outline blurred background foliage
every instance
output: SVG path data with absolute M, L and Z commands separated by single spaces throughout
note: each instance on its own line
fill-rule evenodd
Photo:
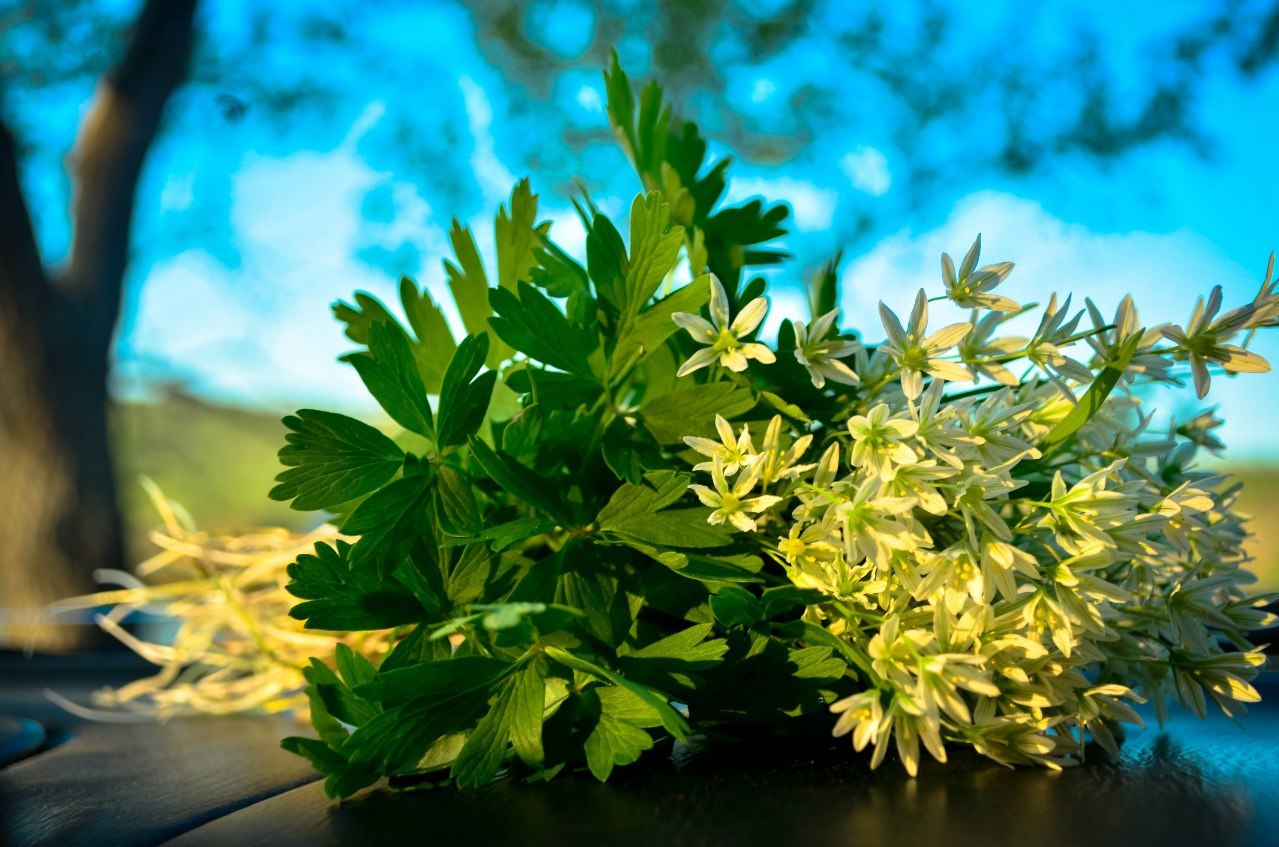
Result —
M 1074 290 L 1111 309 L 1124 289 L 1135 292 L 1147 322 L 1184 319 L 1194 298 L 1219 282 L 1235 297 L 1250 296 L 1279 233 L 1274 204 L 1279 172 L 1272 148 L 1279 124 L 1279 3 L 1046 2 L 852 4 L 811 0 L 661 0 L 261 3 L 228 0 L 196 6 L 190 55 L 140 170 L 111 360 L 111 427 L 131 561 L 144 555 L 151 515 L 135 479 L 145 473 L 207 525 L 294 524 L 306 519 L 266 499 L 282 431 L 277 417 L 301 404 L 371 413 L 356 379 L 334 361 L 345 342 L 327 307 L 360 287 L 389 301 L 399 274 L 413 275 L 441 295 L 450 217 L 471 224 L 484 244 L 494 209 L 517 177 L 530 173 L 558 241 L 574 252 L 583 238 L 569 205 L 578 177 L 605 211 L 618 214 L 637 185 L 603 118 L 600 71 L 614 46 L 633 76 L 660 79 L 683 116 L 697 120 L 716 155 L 738 158 L 730 200 L 760 195 L 792 206 L 791 265 L 772 274 L 775 313 L 802 310 L 802 280 L 839 250 L 845 324 L 869 327 L 877 299 L 900 308 L 920 284 L 935 284 L 940 250 L 961 251 L 981 229 L 987 258 L 1018 261 L 1011 283 L 1023 300 Z M 0 0 L 0 118 L 12 133 L 17 172 L 45 267 L 73 266 L 75 176 L 67 156 L 131 43 L 143 4 L 132 0 Z M 1268 585 L 1279 585 L 1278 452 L 1274 437 L 1279 391 L 1216 385 L 1233 469 L 1246 478 L 1245 508 L 1257 515 L 1257 570 Z M 1192 406 L 1179 394 L 1160 401 L 1184 420 Z

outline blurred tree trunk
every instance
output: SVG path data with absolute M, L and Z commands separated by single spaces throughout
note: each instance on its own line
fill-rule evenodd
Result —
M 121 63 L 100 82 L 94 102 L 81 127 L 69 160 L 73 186 L 71 255 L 67 266 L 54 274 L 42 262 L 20 186 L 15 138 L 0 124 L 0 608 L 33 614 L 57 599 L 94 590 L 93 570 L 123 566 L 122 529 L 107 428 L 109 355 L 120 306 L 130 246 L 130 227 L 139 175 L 171 93 L 183 79 L 191 44 L 195 0 L 146 0 Z M 30 639 L 37 648 L 67 648 L 85 635 L 74 630 L 14 619 L 0 629 L 0 643 L 16 647 Z

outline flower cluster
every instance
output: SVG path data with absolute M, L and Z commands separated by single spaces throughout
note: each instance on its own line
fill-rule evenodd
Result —
M 1256 299 L 1220 316 L 1221 288 L 1199 303 L 1185 327 L 1142 328 L 1130 297 L 1109 322 L 1092 302 L 1078 312 L 1052 298 L 1030 338 L 996 335 L 1001 324 L 1030 310 L 991 292 L 1013 270 L 1011 262 L 977 268 L 980 238 L 957 269 L 943 255 L 941 296 L 973 310 L 969 321 L 928 331 L 928 292 L 921 290 L 906 324 L 881 303 L 885 343 L 869 347 L 837 332 L 835 311 L 795 327 L 794 357 L 824 398 L 787 415 L 735 426 L 718 416 L 722 444 L 692 434 L 684 441 L 707 460 L 693 468 L 710 474 L 713 486 L 693 485 L 714 523 L 730 522 L 777 562 L 795 586 L 816 594 L 804 618 L 842 640 L 861 689 L 832 703 L 835 735 L 851 735 L 854 749 L 872 748 L 876 766 L 894 743 L 907 772 L 915 774 L 923 750 L 945 762 L 947 744 L 966 744 L 998 762 L 1059 767 L 1080 760 L 1089 739 L 1116 754 L 1115 724 L 1142 722 L 1132 705 L 1151 699 L 1161 721 L 1170 697 L 1202 717 L 1210 700 L 1231 716 L 1259 697 L 1250 682 L 1264 658 L 1245 635 L 1275 621 L 1258 607 L 1270 598 L 1245 595 L 1244 521 L 1225 478 L 1195 465 L 1200 452 L 1220 450 L 1211 413 L 1157 431 L 1136 389 L 1151 382 L 1180 383 L 1184 361 L 1202 398 L 1213 365 L 1227 373 L 1267 371 L 1267 361 L 1230 340 L 1277 322 L 1279 303 L 1269 271 Z M 762 450 L 752 444 L 756 428 L 766 430 Z
M 428 291 L 406 278 L 398 290 L 406 325 L 368 293 L 334 307 L 356 349 L 345 357 L 398 431 L 390 434 L 344 414 L 307 409 L 289 417 L 274 498 L 341 524 L 286 568 L 292 617 L 306 633 L 278 622 L 279 568 L 204 579 L 191 589 L 204 598 L 261 597 L 251 650 L 240 618 L 189 602 L 172 610 L 266 674 L 277 642 L 311 652 L 306 700 L 317 733 L 283 742 L 326 775 L 325 791 L 344 797 L 384 779 L 446 778 L 459 787 L 481 786 L 508 773 L 535 781 L 583 769 L 600 779 L 693 733 L 759 738 L 792 720 L 834 711 L 833 728 L 879 764 L 895 747 L 908 772 L 962 744 L 1003 763 L 1059 766 L 1080 760 L 1090 739 L 1114 754 L 1117 724 L 1141 720 L 1133 704 L 1151 699 L 1161 720 L 1170 697 L 1202 715 L 1211 701 L 1234 716 L 1258 695 L 1249 683 L 1263 659 L 1247 635 L 1273 621 L 1248 594 L 1236 486 L 1195 464 L 1200 452 L 1222 450 L 1210 411 L 1164 430 L 1142 406 L 1142 386 L 1191 378 L 1202 395 L 1211 376 L 1268 368 L 1247 346 L 1254 330 L 1279 324 L 1279 298 L 1269 274 L 1254 300 L 1226 313 L 1216 289 L 1182 327 L 1144 327 L 1127 297 L 1108 320 L 1094 303 L 1052 298 L 1038 312 L 1009 298 L 1011 263 L 981 265 L 979 242 L 957 264 L 943 255 L 939 290 L 920 292 L 906 320 L 881 307 L 882 344 L 840 328 L 834 265 L 819 274 L 809 321 L 783 321 L 775 345 L 759 336 L 769 302 L 759 268 L 780 262 L 785 205 L 725 204 L 727 160 L 711 164 L 696 126 L 670 119 L 658 85 L 646 86 L 638 120 L 630 82 L 616 61 L 605 76 L 609 122 L 644 184 L 621 227 L 584 197 L 577 207 L 587 232 L 585 265 L 555 244 L 528 181 L 519 183 L 493 220 L 495 266 L 486 267 L 472 232 L 455 226 L 445 270 L 466 334 L 460 338 Z M 930 327 L 929 302 L 945 298 L 972 313 L 968 321 Z

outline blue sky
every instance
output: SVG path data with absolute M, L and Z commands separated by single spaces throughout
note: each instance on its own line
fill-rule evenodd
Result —
M 583 238 L 564 194 L 570 175 L 582 173 L 603 209 L 621 215 L 636 186 L 616 148 L 603 142 L 565 151 L 561 131 L 604 126 L 599 70 L 582 66 L 560 76 L 544 105 L 490 64 L 470 12 L 452 4 L 364 6 L 345 43 L 304 43 L 288 34 L 293 5 L 284 4 L 277 37 L 255 48 L 245 21 L 252 3 L 207 6 L 203 30 L 225 52 L 246 51 L 256 64 L 241 71 L 261 79 L 318 81 L 328 92 L 321 102 L 284 117 L 273 116 L 235 84 L 184 91 L 140 186 L 133 269 L 117 347 L 118 390 L 136 396 L 154 379 L 175 379 L 210 400 L 278 410 L 311 404 L 373 411 L 357 378 L 335 358 L 348 348 L 328 305 L 360 288 L 391 301 L 399 273 L 409 273 L 444 296 L 441 266 L 451 216 L 472 223 L 482 246 L 491 243 L 491 215 L 516 178 L 530 173 L 555 237 L 573 253 Z M 773 319 L 802 315 L 801 275 L 847 244 L 841 276 L 845 325 L 881 338 L 874 309 L 880 298 L 904 311 L 919 286 L 937 290 L 939 252 L 962 253 L 981 231 L 986 259 L 1018 263 L 1006 287 L 1021 302 L 1073 291 L 1110 310 L 1125 291 L 1134 293 L 1145 322 L 1185 321 L 1197 295 L 1223 284 L 1229 305 L 1254 294 L 1270 250 L 1279 247 L 1279 164 L 1272 152 L 1279 123 L 1279 74 L 1271 70 L 1246 79 L 1206 65 L 1193 118 L 1211 144 L 1205 156 L 1176 141 L 1155 142 L 1108 162 L 1067 152 L 1020 176 L 968 165 L 999 105 L 979 91 L 962 114 L 902 143 L 893 93 L 856 79 L 828 103 L 821 124 L 799 123 L 792 105 L 807 85 L 839 78 L 840 46 L 826 39 L 842 10 L 823 5 L 791 48 L 758 64 L 743 56 L 731 29 L 719 32 L 709 51 L 723 70 L 723 99 L 759 128 L 780 135 L 811 129 L 811 140 L 783 162 L 737 161 L 730 198 L 761 196 L 791 203 L 793 265 L 773 274 Z M 958 73 L 969 63 L 1068 56 L 1081 30 L 1095 35 L 1117 100 L 1139 95 L 1159 72 L 1151 47 L 1206 14 L 1198 3 L 1114 3 L 1045 3 L 1030 11 L 1012 2 L 948 6 L 957 13 L 946 44 Z M 9 95 L 5 108 L 24 117 L 39 145 L 27 163 L 29 193 L 47 256 L 65 253 L 67 184 L 59 163 L 93 88 L 86 80 Z M 1213 398 L 1228 420 L 1227 439 L 1242 454 L 1278 457 L 1271 423 L 1279 414 L 1279 375 L 1215 381 Z M 534 3 L 523 25 L 528 36 L 570 60 L 587 48 L 595 18 L 587 6 L 562 0 Z M 1045 81 L 1031 126 L 1072 109 L 1068 70 Z M 641 76 L 651 63 L 644 39 L 629 33 L 618 45 L 624 61 Z M 212 103 L 220 90 L 247 101 L 247 119 L 221 120 Z M 915 176 L 922 154 L 953 165 L 920 192 Z M 886 22 L 889 36 L 919 27 L 918 15 L 904 7 Z M 1255 350 L 1279 361 L 1279 338 L 1261 337 Z M 723 136 L 712 109 L 707 135 Z M 126 15 L 133 3 L 107 3 Z M 735 152 L 713 142 L 715 156 Z

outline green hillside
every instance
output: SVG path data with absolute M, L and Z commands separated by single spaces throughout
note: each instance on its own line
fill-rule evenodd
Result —
M 207 404 L 184 394 L 171 393 L 158 402 L 121 403 L 116 407 L 112 421 L 130 557 L 137 562 L 154 552 L 146 537 L 158 519 L 138 480 L 143 475 L 152 478 L 169 497 L 184 505 L 202 529 L 225 530 L 258 526 L 279 526 L 302 529 L 315 517 L 291 510 L 286 504 L 270 500 L 267 495 L 277 470 L 276 452 L 285 441 L 280 415 Z

